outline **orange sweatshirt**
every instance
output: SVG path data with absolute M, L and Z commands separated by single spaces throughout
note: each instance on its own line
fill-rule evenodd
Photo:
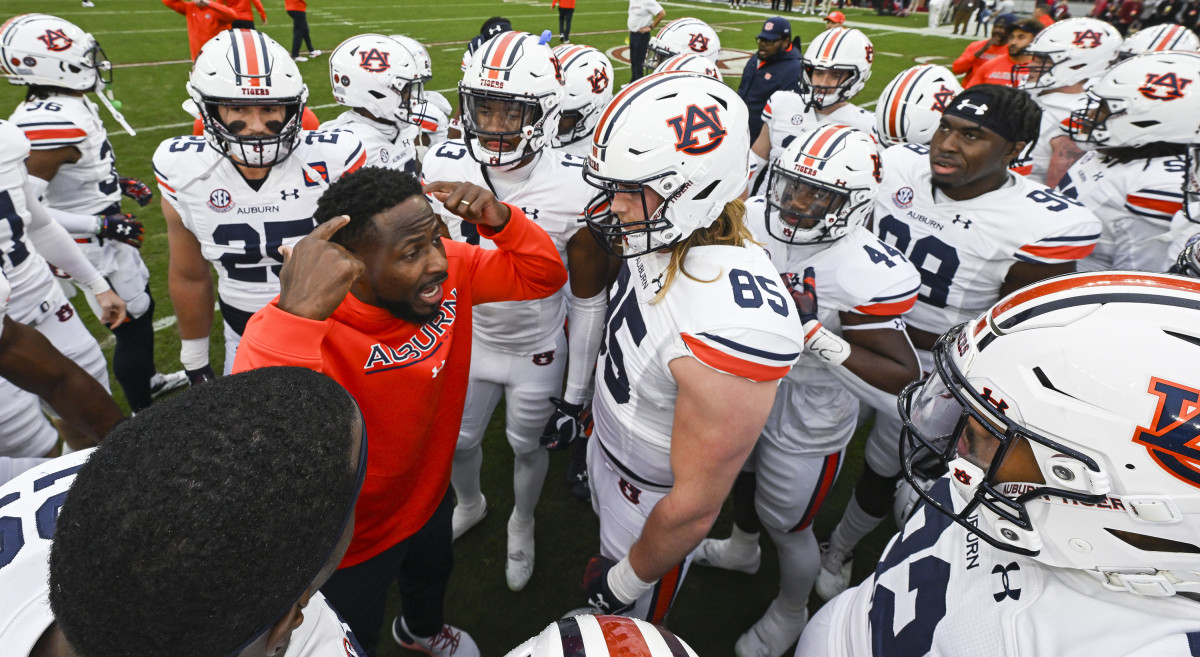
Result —
M 285 0 L 285 11 L 297 11 L 306 12 L 307 0 Z
M 191 56 L 194 61 L 202 47 L 207 41 L 220 32 L 230 29 L 232 21 L 237 18 L 235 11 L 229 7 L 215 0 L 209 3 L 207 7 L 202 8 L 193 3 L 182 0 L 162 0 L 163 4 L 186 17 Z
M 1012 77 L 1012 68 L 1015 63 L 1005 50 L 1006 52 L 988 61 L 977 65 L 964 81 L 963 86 L 967 88 L 979 84 L 993 84 L 1010 87 L 1015 87 Z
M 267 18 L 261 0 L 224 0 L 235 11 L 237 20 L 253 21 L 253 17 L 252 8 L 257 11 L 262 20 L 266 22 Z
M 952 64 L 952 72 L 957 75 L 966 75 L 966 79 L 970 78 L 971 72 L 985 62 L 1007 53 L 1007 44 L 989 47 L 979 57 L 975 57 L 976 51 L 991 39 L 972 42 Z
M 278 309 L 278 297 L 249 319 L 233 365 L 235 372 L 268 366 L 289 365 L 308 367 L 331 376 L 350 392 L 362 410 L 368 434 L 368 469 L 356 507 L 354 536 L 340 567 L 354 566 L 405 540 L 426 523 L 446 493 L 461 422 L 471 358 L 473 304 L 547 297 L 564 285 L 568 275 L 550 237 L 517 208 L 511 206 L 512 218 L 500 233 L 479 226 L 480 234 L 494 241 L 499 250 L 489 250 L 445 239 L 448 273 L 440 315 L 421 327 L 396 318 L 385 310 L 365 304 L 350 294 L 327 321 L 304 319 Z

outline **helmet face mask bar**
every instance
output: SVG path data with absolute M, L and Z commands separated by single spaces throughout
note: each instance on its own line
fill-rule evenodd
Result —
M 770 235 L 781 242 L 795 244 L 825 243 L 835 241 L 843 235 L 831 234 L 831 228 L 840 222 L 845 225 L 847 216 L 851 210 L 850 191 L 813 180 L 806 180 L 776 164 L 771 169 L 767 192 L 766 224 Z
M 201 116 L 205 131 L 222 144 L 222 153 L 236 164 L 252 168 L 269 168 L 285 160 L 295 148 L 300 133 L 303 102 L 300 98 L 251 100 L 235 99 L 210 99 L 201 104 Z M 221 118 L 220 107 L 241 108 L 255 106 L 281 106 L 284 110 L 284 121 L 268 121 L 266 126 L 272 133 L 265 135 L 241 135 L 244 124 L 236 119 L 228 124 Z
M 819 67 L 805 61 L 802 67 L 801 86 L 801 94 L 810 109 L 825 109 L 850 99 L 851 95 L 850 90 L 859 85 L 857 68 L 850 66 Z M 838 81 L 831 85 L 816 85 L 814 81 L 818 73 L 835 74 L 839 75 Z
M 1118 111 L 1114 111 L 1108 99 L 1100 98 L 1090 91 L 1086 96 L 1084 105 L 1078 109 L 1072 111 L 1066 129 L 1068 135 L 1075 143 L 1084 148 L 1090 149 L 1101 148 L 1108 139 L 1107 119 L 1124 115 L 1127 111 L 1121 106 Z M 1118 101 L 1112 104 L 1124 105 Z
M 634 181 L 603 178 L 584 168 L 584 181 L 601 191 L 585 208 L 584 219 L 598 240 L 610 254 L 626 259 L 671 247 L 684 237 L 665 216 L 668 207 L 677 195 L 685 192 L 690 185 L 684 184 L 672 198 L 664 199 L 657 209 L 651 212 L 646 190 L 658 195 L 647 183 L 676 175 L 674 171 L 663 172 L 648 179 Z M 642 208 L 644 220 L 635 222 L 623 222 L 613 210 L 613 202 L 617 194 L 637 194 Z
M 532 154 L 527 147 L 531 139 L 542 134 L 545 129 L 545 114 L 540 104 L 535 101 L 517 98 L 510 94 L 474 91 L 470 93 L 460 93 L 461 118 L 467 134 L 465 140 L 468 150 L 474 159 L 487 166 L 497 166 L 514 163 Z
M 1183 214 L 1191 222 L 1200 224 L 1200 216 L 1193 215 L 1191 205 L 1200 204 L 1200 144 L 1193 144 L 1188 147 L 1186 155 L 1185 178 L 1183 188 L 1184 195 Z

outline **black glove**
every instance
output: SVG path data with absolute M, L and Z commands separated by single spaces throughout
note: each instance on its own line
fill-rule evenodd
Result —
M 785 285 L 788 289 L 797 307 L 802 324 L 806 325 L 811 321 L 817 321 L 818 301 L 815 286 L 815 273 L 813 267 L 807 267 L 804 271 L 802 280 L 793 273 L 787 273 L 783 275 Z
M 206 365 L 198 369 L 192 370 L 184 370 L 191 386 L 195 386 L 207 382 L 215 380 L 216 375 L 210 365 Z
M 140 207 L 145 207 L 153 200 L 153 192 L 149 187 L 140 181 L 135 179 L 121 177 L 119 183 L 122 194 L 136 201 Z
M 540 444 L 548 450 L 555 451 L 564 449 L 585 433 L 591 424 L 591 416 L 590 409 L 586 408 L 581 404 L 573 404 L 552 396 L 551 401 L 555 406 L 555 410 L 545 427 L 540 438 Z
M 131 214 L 115 214 L 100 218 L 97 234 L 101 239 L 112 239 L 140 249 L 143 243 L 144 225 Z
M 618 562 L 601 555 L 594 555 L 589 561 L 584 574 L 583 587 L 587 596 L 587 603 L 605 615 L 618 615 L 631 609 L 636 601 L 624 602 L 618 599 L 609 587 L 608 573 Z

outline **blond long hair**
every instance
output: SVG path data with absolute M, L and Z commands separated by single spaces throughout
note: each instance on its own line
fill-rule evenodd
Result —
M 746 206 L 742 200 L 735 199 L 726 204 L 721 214 L 714 223 L 703 229 L 697 230 L 681 242 L 671 247 L 670 258 L 662 287 L 650 303 L 656 303 L 663 298 L 678 274 L 705 283 L 716 281 L 720 274 L 709 280 L 700 279 L 692 275 L 685 269 L 684 262 L 691 248 L 703 246 L 742 246 L 748 243 L 758 244 L 744 221 Z

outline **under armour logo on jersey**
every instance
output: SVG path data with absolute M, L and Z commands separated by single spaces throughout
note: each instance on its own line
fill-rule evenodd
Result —
M 1010 562 L 1006 567 L 998 564 L 993 567 L 992 574 L 1000 576 L 1000 583 L 1003 590 L 992 594 L 996 602 L 1000 602 L 1010 597 L 1014 600 L 1020 600 L 1021 588 L 1012 588 L 1009 574 L 1020 571 L 1020 567 L 1018 563 L 1014 562 Z
M 952 222 L 955 224 L 962 223 L 964 229 L 969 229 L 969 228 L 973 220 L 963 218 L 959 215 L 956 214 Z
M 688 105 L 686 114 L 668 119 L 667 122 L 673 129 L 677 135 L 676 150 L 692 155 L 701 155 L 709 153 L 716 149 L 720 145 L 727 134 L 721 123 L 717 105 L 710 106 L 702 109 L 695 105 Z M 698 138 L 700 131 L 707 131 L 708 142 L 702 144 Z
M 528 219 L 535 221 L 537 222 L 540 211 L 538 208 L 526 208 L 522 207 L 521 209 Z
M 707 51 L 709 47 L 709 38 L 703 34 L 699 33 L 691 34 L 688 45 L 693 52 L 699 53 L 703 53 Z
M 606 71 L 602 68 L 595 68 L 592 74 L 587 77 L 589 83 L 594 94 L 599 94 L 604 93 L 608 86 L 609 82 L 609 77 Z
M 36 39 L 43 42 L 48 50 L 55 52 L 65 51 L 73 45 L 73 40 L 60 29 L 48 30 Z
M 1073 45 L 1086 49 L 1096 48 L 1102 45 L 1103 37 L 1103 33 L 1091 29 L 1074 32 Z
M 389 61 L 390 53 L 382 52 L 376 48 L 371 48 L 369 51 L 359 51 L 360 60 L 359 65 L 362 69 L 371 72 L 383 72 L 389 69 L 390 65 Z
M 1149 426 L 1138 426 L 1132 439 L 1136 443 L 1145 446 L 1153 460 L 1177 478 L 1200 489 L 1200 390 L 1162 379 L 1153 376 L 1147 392 L 1159 398 Z
M 958 110 L 964 110 L 969 109 L 973 111 L 976 116 L 982 116 L 988 111 L 988 105 L 984 103 L 977 105 L 970 103 L 968 99 L 962 99 L 955 109 Z
M 934 102 L 931 109 L 936 112 L 944 112 L 947 107 L 949 102 L 957 95 L 954 91 L 942 85 L 939 91 L 935 92 L 932 96 Z
M 639 503 L 641 491 L 623 478 L 621 478 L 619 482 L 619 489 L 624 497 L 633 504 L 637 505 Z
M 1137 89 L 1145 98 L 1168 101 L 1183 97 L 1182 91 L 1193 81 L 1191 79 L 1181 78 L 1172 71 L 1161 75 L 1150 73 L 1146 73 L 1146 83 Z
M 1002 399 L 997 399 L 992 397 L 992 390 L 985 386 L 982 391 L 982 395 L 983 400 L 993 405 L 1000 414 L 1004 415 L 1009 406 L 1007 402 Z
M 298 200 L 299 198 L 299 194 L 298 189 L 294 189 L 289 192 L 288 190 L 281 190 L 281 200 L 285 201 L 289 199 L 289 194 L 291 199 Z

